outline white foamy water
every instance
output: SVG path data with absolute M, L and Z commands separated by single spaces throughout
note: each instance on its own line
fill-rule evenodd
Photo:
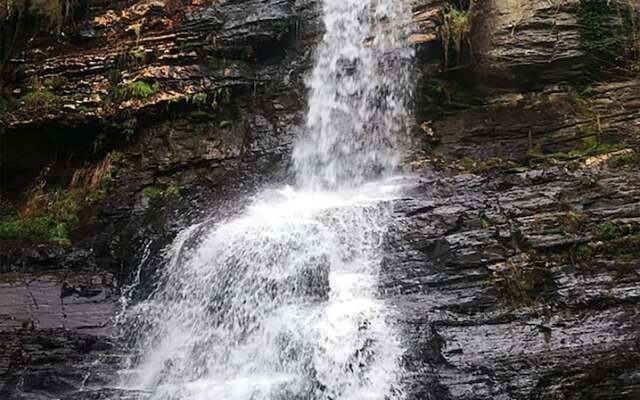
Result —
M 132 335 L 132 354 L 123 370 L 119 386 L 145 393 L 148 398 L 172 400 L 363 399 L 391 399 L 403 397 L 398 384 L 402 351 L 393 322 L 393 314 L 378 293 L 382 245 L 390 216 L 390 201 L 399 193 L 399 181 L 388 177 L 397 164 L 403 126 L 406 121 L 411 51 L 405 46 L 409 12 L 397 0 L 323 0 L 323 12 L 327 31 L 317 51 L 317 62 L 309 80 L 310 94 L 306 135 L 297 143 L 294 156 L 298 180 L 297 186 L 262 192 L 241 216 L 218 224 L 204 222 L 182 231 L 167 252 L 167 259 L 156 290 L 144 301 L 128 308 L 120 319 L 124 329 Z
M 408 120 L 407 103 L 411 96 L 412 88 L 411 66 L 413 51 L 407 44 L 410 11 L 405 0 L 323 0 L 323 18 L 327 31 L 317 50 L 316 64 L 309 80 L 310 95 L 307 119 L 307 133 L 296 144 L 293 156 L 300 186 L 315 188 L 339 188 L 361 184 L 377 175 L 388 175 L 398 165 L 402 141 Z

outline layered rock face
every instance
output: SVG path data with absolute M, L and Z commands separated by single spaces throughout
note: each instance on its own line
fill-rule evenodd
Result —
M 423 61 L 418 118 L 423 136 L 433 147 L 412 163 L 423 179 L 396 207 L 397 221 L 389 236 L 385 289 L 403 316 L 407 334 L 406 377 L 408 398 L 435 399 L 631 399 L 640 396 L 639 263 L 638 145 L 640 137 L 639 83 L 636 72 L 623 72 L 625 56 L 601 44 L 597 33 L 614 32 L 625 5 L 637 8 L 636 2 L 612 4 L 611 14 L 598 15 L 605 2 L 569 1 L 494 1 L 479 3 L 461 47 L 469 52 L 450 59 L 449 74 L 430 74 L 431 67 Z
M 605 5 L 593 1 L 497 0 L 473 3 L 417 0 L 413 4 L 415 24 L 410 40 L 417 48 L 414 148 L 408 149 L 406 167 L 419 177 L 417 182 L 396 205 L 395 221 L 387 239 L 382 293 L 397 308 L 405 338 L 404 379 L 407 399 L 640 399 L 640 274 L 640 208 L 639 197 L 640 83 L 633 72 L 633 54 L 623 51 L 621 42 L 599 43 L 597 33 L 617 32 L 629 2 L 612 2 L 606 18 L 593 21 L 593 13 Z M 305 112 L 304 76 L 311 66 L 314 45 L 322 33 L 320 5 L 312 1 L 275 0 L 257 1 L 229 0 L 203 4 L 174 2 L 88 2 L 85 15 L 56 39 L 41 34 L 13 56 L 5 78 L 8 106 L 0 116 L 2 201 L 23 209 L 43 180 L 44 191 L 79 186 L 99 170 L 109 169 L 109 181 L 81 192 L 104 194 L 81 208 L 65 243 L 1 239 L 0 274 L 0 399 L 47 399 L 118 398 L 124 394 L 101 387 L 115 378 L 124 341 L 113 328 L 123 293 L 138 299 L 151 290 L 164 245 L 186 224 L 208 218 L 223 220 L 237 212 L 260 185 L 288 181 L 289 148 Z M 459 17 L 452 26 L 451 6 Z
M 560 167 L 541 169 L 498 171 L 426 178 L 397 205 L 397 223 L 390 233 L 385 289 L 402 315 L 407 337 L 406 371 L 410 398 L 461 399 L 523 398 L 626 399 L 637 397 L 640 389 L 638 339 L 639 326 L 638 225 L 638 173 L 615 171 L 600 164 L 572 173 Z M 596 174 L 598 182 L 586 187 L 580 184 Z
M 154 285 L 153 275 L 163 248 L 184 225 L 210 216 L 215 219 L 229 218 L 260 185 L 288 178 L 289 148 L 305 110 L 303 75 L 310 67 L 313 45 L 320 35 L 319 9 L 314 2 L 274 1 L 226 1 L 208 5 L 179 5 L 177 10 L 161 2 L 88 2 L 86 18 L 65 30 L 65 39 L 37 38 L 13 57 L 5 80 L 9 106 L 2 116 L 2 201 L 19 207 L 33 197 L 35 181 L 45 181 L 44 195 L 64 187 L 73 192 L 75 181 L 93 181 L 77 177 L 94 176 L 103 182 L 88 191 L 101 199 L 82 205 L 68 239 L 60 244 L 39 243 L 27 244 L 11 238 L 2 240 L 1 288 L 0 398 L 93 398 L 90 389 L 114 380 L 122 341 L 114 339 L 114 320 L 121 307 L 120 295 L 131 284 L 142 281 L 140 296 Z M 95 173 L 107 166 L 107 181 Z M 86 387 L 86 394 L 73 394 Z M 111 396 L 102 391 L 95 396 Z

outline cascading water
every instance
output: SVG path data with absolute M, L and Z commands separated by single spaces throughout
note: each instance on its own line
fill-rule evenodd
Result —
M 382 239 L 390 216 L 389 200 L 398 192 L 393 180 L 364 183 L 390 174 L 398 160 L 398 141 L 406 118 L 411 50 L 405 45 L 409 14 L 400 0 L 323 0 L 326 34 L 318 49 L 316 65 L 309 80 L 310 96 L 306 136 L 295 145 L 294 156 L 298 187 L 263 192 L 241 217 L 213 226 L 205 223 L 185 229 L 172 244 L 157 289 L 148 299 L 127 310 L 125 327 L 133 333 L 137 352 L 123 371 L 123 386 L 144 392 L 151 399 L 236 400 L 285 399 L 386 399 L 402 397 L 398 382 L 401 349 L 387 308 L 377 292 Z
M 307 134 L 297 144 L 294 150 L 294 158 L 299 184 L 304 187 L 337 188 L 361 184 L 372 177 L 387 174 L 398 164 L 400 153 L 401 133 L 408 118 L 406 104 L 412 89 L 410 70 L 413 52 L 406 44 L 409 24 L 408 11 L 404 1 L 396 0 L 324 0 L 324 22 L 327 30 L 316 54 L 316 65 L 309 81 L 310 90 L 309 109 L 307 117 Z

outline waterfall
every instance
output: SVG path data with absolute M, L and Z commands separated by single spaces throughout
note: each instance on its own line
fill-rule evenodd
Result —
M 309 82 L 310 93 L 306 135 L 295 145 L 294 160 L 299 184 L 304 187 L 325 187 L 336 188 L 361 184 L 374 176 L 389 174 L 398 165 L 404 127 L 408 118 L 406 104 L 412 88 L 410 69 L 414 51 L 406 44 L 409 24 L 408 11 L 403 1 L 383 0 L 360 1 L 356 0 L 324 0 L 324 22 L 327 30 L 317 50 L 315 66 Z
M 402 2 L 395 0 L 323 0 L 325 35 L 317 50 L 315 67 L 308 81 L 310 94 L 306 133 L 296 144 L 293 157 L 298 181 L 297 186 L 263 191 L 240 217 L 214 225 L 204 222 L 182 231 L 167 252 L 168 260 L 154 294 L 127 310 L 127 328 L 132 335 L 136 353 L 129 358 L 121 384 L 142 392 L 150 399 L 236 400 L 289 399 L 391 399 L 403 397 L 399 384 L 401 348 L 392 313 L 377 291 L 383 239 L 390 216 L 390 202 L 399 190 L 394 180 L 382 180 L 392 173 L 399 160 L 401 138 L 407 116 L 406 103 L 409 98 L 411 51 L 405 43 L 409 14 Z

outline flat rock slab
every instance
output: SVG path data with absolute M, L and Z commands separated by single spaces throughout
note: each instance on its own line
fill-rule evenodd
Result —
M 10 273 L 0 274 L 0 332 L 9 331 L 17 328 L 52 329 L 56 328 L 99 331 L 106 328 L 115 311 L 113 276 L 108 273 L 56 271 L 44 274 L 24 274 Z

